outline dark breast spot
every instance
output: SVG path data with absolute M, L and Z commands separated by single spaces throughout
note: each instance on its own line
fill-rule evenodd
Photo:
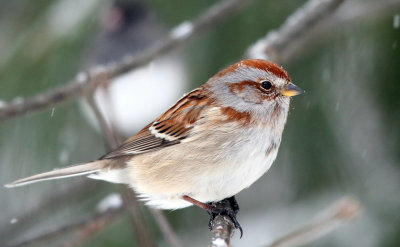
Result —
M 274 141 L 272 141 L 269 146 L 268 146 L 266 150 L 265 155 L 268 156 L 275 150 L 279 147 L 279 143 Z

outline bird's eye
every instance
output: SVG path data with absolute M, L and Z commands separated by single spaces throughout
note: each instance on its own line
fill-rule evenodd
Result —
M 263 81 L 261 84 L 262 87 L 266 90 L 267 90 L 271 89 L 272 85 L 271 82 L 267 81 Z

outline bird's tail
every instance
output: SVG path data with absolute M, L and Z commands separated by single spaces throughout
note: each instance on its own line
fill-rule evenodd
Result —
M 41 181 L 70 177 L 91 174 L 99 171 L 107 165 L 107 160 L 98 160 L 92 162 L 79 164 L 75 165 L 42 173 L 21 179 L 15 181 L 11 183 L 5 185 L 5 187 L 10 188 L 24 185 Z

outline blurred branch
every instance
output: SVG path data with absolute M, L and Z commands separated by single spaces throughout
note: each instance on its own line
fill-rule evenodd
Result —
M 94 114 L 96 118 L 99 123 L 101 129 L 107 143 L 109 147 L 109 149 L 113 150 L 117 148 L 122 141 L 120 139 L 117 135 L 116 131 L 109 125 L 104 117 L 95 101 L 94 96 L 94 91 L 93 91 L 87 96 L 87 101 Z M 103 83 L 107 83 L 107 79 L 105 77 L 104 79 L 106 82 Z
M 169 243 L 171 247 L 183 247 L 183 245 L 177 236 L 168 222 L 165 216 L 161 210 L 155 209 L 150 208 L 150 211 L 158 224 L 162 233 L 164 237 Z
M 251 58 L 259 58 L 273 61 L 279 63 L 282 61 L 286 54 L 297 41 L 308 34 L 313 27 L 320 23 L 320 21 L 326 18 L 344 2 L 344 0 L 311 0 L 298 9 L 290 16 L 285 21 L 278 30 L 271 31 L 263 38 L 259 40 L 247 50 L 246 57 Z
M 341 27 L 345 24 L 365 19 L 368 21 L 373 21 L 378 18 L 390 15 L 391 14 L 398 13 L 400 9 L 400 0 L 377 0 L 375 1 L 360 1 L 362 2 L 354 1 L 350 1 L 346 3 L 345 7 L 339 9 L 333 16 L 323 27 L 323 31 L 331 30 L 330 28 L 336 27 Z
M 142 211 L 140 210 L 140 206 L 136 198 L 133 193 L 133 191 L 128 188 L 124 187 L 122 194 L 124 194 L 122 198 L 127 209 L 130 214 L 131 221 L 134 226 L 136 230 L 135 234 L 138 239 L 139 246 L 148 247 L 154 246 L 154 242 L 149 231 L 144 219 Z M 88 95 L 87 100 L 93 111 L 101 127 L 107 141 L 112 151 L 120 145 L 121 141 L 118 137 L 116 131 L 106 121 L 94 99 L 94 90 Z M 151 210 L 151 212 L 163 234 L 165 239 L 169 242 L 171 246 L 177 247 L 182 246 L 178 238 L 165 218 L 162 212 L 158 210 Z M 109 86 L 109 82 L 107 78 L 104 78 L 104 84 Z M 108 86 L 103 89 L 108 90 Z
M 219 215 L 213 220 L 211 232 L 212 234 L 210 245 L 210 247 L 226 247 L 230 246 L 230 241 L 233 236 L 235 228 L 233 223 L 229 216 L 225 216 Z
M 141 210 L 138 202 L 132 191 L 128 188 L 124 187 L 122 193 L 122 199 L 128 211 L 130 216 L 130 220 L 136 231 L 132 232 L 137 237 L 139 246 L 150 247 L 154 246 L 153 238 L 152 238 L 144 219 L 143 214 Z M 87 98 L 89 104 L 94 113 L 94 114 L 100 125 L 103 133 L 111 150 L 116 149 L 120 145 L 121 141 L 117 136 L 116 131 L 107 123 L 98 106 L 95 101 L 94 96 L 95 91 L 94 90 L 90 92 Z M 103 84 L 106 85 L 105 90 L 109 90 L 107 86 L 109 82 L 108 78 L 103 78 L 104 81 Z M 84 237 L 86 238 L 89 236 L 85 235 Z
M 109 209 L 103 212 L 99 212 L 93 215 L 62 226 L 31 238 L 20 241 L 21 242 L 11 243 L 5 246 L 11 247 L 15 247 L 34 246 L 32 245 L 40 246 L 40 243 L 53 239 L 59 236 L 65 236 L 65 235 L 73 232 L 77 232 L 79 236 L 91 235 L 101 230 L 107 226 L 112 222 L 119 216 L 124 212 L 122 204 L 120 207 Z M 73 246 L 72 244 L 68 246 Z
M 304 52 L 305 48 L 313 46 L 310 44 L 329 37 L 329 35 L 322 35 L 327 32 L 331 32 L 335 28 L 341 28 L 357 21 L 372 21 L 398 12 L 400 7 L 400 0 L 394 0 L 356 1 L 346 1 L 341 8 L 338 8 L 344 0 L 311 0 L 290 17 L 278 30 L 269 32 L 264 38 L 258 41 L 248 49 L 245 57 L 269 59 L 279 63 L 289 62 L 294 57 L 296 52 Z
M 53 209 L 55 205 L 71 205 L 71 198 L 73 198 L 86 193 L 95 189 L 99 189 L 100 184 L 86 179 L 81 179 L 76 182 L 65 188 L 59 189 L 55 191 L 51 194 L 44 198 L 40 198 L 36 204 L 30 204 L 29 211 L 21 213 L 21 214 L 14 217 L 18 220 L 18 224 L 10 225 L 8 221 L 4 225 L 0 226 L 0 239 L 3 239 L 7 236 L 9 239 L 15 236 L 20 235 L 22 230 L 21 228 L 25 229 L 32 225 L 39 216 L 46 214 Z M 17 232 L 16 227 L 19 227 Z
M 286 235 L 275 241 L 267 247 L 292 247 L 301 246 L 308 243 L 329 233 L 338 227 L 347 222 L 356 218 L 362 211 L 360 203 L 356 198 L 346 197 L 336 202 L 326 210 L 324 210 L 320 216 L 316 219 L 312 221 L 298 229 Z
M 140 211 L 140 206 L 137 200 L 132 191 L 128 188 L 124 186 L 122 194 L 122 198 L 125 206 L 130 216 L 130 220 L 136 231 L 134 233 L 137 238 L 139 246 L 150 247 L 155 246 L 154 242 L 148 227 L 145 221 L 144 216 L 141 210 Z
M 211 7 L 192 22 L 186 21 L 171 30 L 169 34 L 163 39 L 137 55 L 133 56 L 127 56 L 120 61 L 103 66 L 97 66 L 85 72 L 78 73 L 75 79 L 62 86 L 50 90 L 27 99 L 22 99 L 19 97 L 0 107 L 0 121 L 2 121 L 25 114 L 29 112 L 34 112 L 58 105 L 62 103 L 76 99 L 85 95 L 102 83 L 101 77 L 111 79 L 119 76 L 147 63 L 153 59 L 175 48 L 204 31 L 213 27 L 226 18 L 231 17 L 233 13 L 237 12 L 252 0 L 224 0 L 219 2 Z

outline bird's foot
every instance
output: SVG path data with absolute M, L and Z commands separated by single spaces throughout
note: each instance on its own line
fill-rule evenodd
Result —
M 236 216 L 239 211 L 239 207 L 237 202 L 234 196 L 233 197 L 227 198 L 221 201 L 217 202 L 208 203 L 208 206 L 206 210 L 210 216 L 209 225 L 209 229 L 211 230 L 213 226 L 213 222 L 216 216 L 221 215 L 225 215 L 229 217 L 232 221 L 234 225 L 235 228 L 240 230 L 240 236 L 241 238 L 243 234 L 243 230 L 236 217 Z
M 239 206 L 234 196 L 222 200 L 218 202 L 206 203 L 201 202 L 189 196 L 185 195 L 182 198 L 182 199 L 202 208 L 208 212 L 210 216 L 209 227 L 210 231 L 211 230 L 213 226 L 213 222 L 216 216 L 221 215 L 225 215 L 229 217 L 232 221 L 234 225 L 235 228 L 240 230 L 240 237 L 242 237 L 243 233 L 242 227 L 240 225 L 236 217 L 236 216 L 239 211 Z

